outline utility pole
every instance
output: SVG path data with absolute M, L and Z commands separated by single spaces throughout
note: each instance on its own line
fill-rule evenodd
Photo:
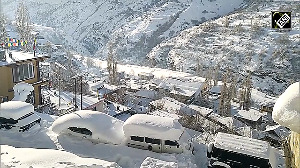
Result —
M 75 99 L 74 101 L 75 105 L 75 112 L 77 108 L 77 104 L 76 95 L 77 93 L 76 92 L 77 86 L 76 81 L 77 83 L 76 78 L 77 77 L 74 78 L 75 82 L 75 87 L 74 91 Z
M 59 109 L 61 105 L 61 79 L 60 68 L 59 66 L 58 72 L 59 82 L 58 80 L 59 90 Z
M 82 111 L 83 104 L 82 100 L 83 102 L 83 94 L 82 81 L 82 76 L 80 76 L 80 79 L 81 83 L 80 81 L 81 89 L 81 109 Z

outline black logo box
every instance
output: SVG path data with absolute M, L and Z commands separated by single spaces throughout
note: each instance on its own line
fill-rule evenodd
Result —
M 273 11 L 271 12 L 272 16 L 271 14 L 272 22 L 272 28 L 277 29 L 286 29 L 284 28 L 290 29 L 292 24 L 291 23 L 292 21 L 291 17 L 291 13 L 290 11 L 286 12 L 277 11 Z

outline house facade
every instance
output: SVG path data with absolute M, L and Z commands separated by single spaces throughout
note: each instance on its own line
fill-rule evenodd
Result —
M 12 100 L 14 96 L 14 92 L 13 88 L 16 83 L 24 82 L 30 84 L 35 88 L 32 94 L 33 105 L 36 106 L 42 104 L 41 93 L 41 85 L 48 83 L 40 78 L 40 73 L 39 62 L 44 61 L 49 56 L 37 56 L 32 53 L 28 53 L 15 51 L 10 51 L 0 50 L 0 97 L 2 97 L 2 101 L 8 101 Z

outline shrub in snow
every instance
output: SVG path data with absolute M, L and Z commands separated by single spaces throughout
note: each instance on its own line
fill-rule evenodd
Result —
M 73 132 L 79 132 L 79 129 L 83 130 L 88 133 L 86 134 L 91 134 L 92 141 L 93 140 L 95 140 L 99 142 L 117 144 L 121 144 L 124 138 L 123 129 L 122 131 L 123 125 L 123 121 L 121 121 L 106 114 L 99 112 L 88 110 L 82 110 L 76 112 L 64 115 L 55 120 L 52 125 L 51 128 L 55 133 L 59 134 L 66 131 L 67 131 L 70 127 Z

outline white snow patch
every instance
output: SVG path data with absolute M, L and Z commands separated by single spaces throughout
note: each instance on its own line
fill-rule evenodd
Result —
M 280 96 L 278 100 L 277 100 L 273 109 L 272 118 L 281 125 L 289 128 L 293 131 L 300 133 L 300 86 L 300 82 L 296 82 L 288 87 L 284 93 Z
M 117 163 L 105 161 L 103 160 L 91 158 L 83 158 L 76 155 L 68 152 L 50 149 L 45 149 L 23 148 L 17 148 L 10 146 L 6 145 L 2 145 L 2 160 L 1 168 L 2 164 L 9 167 L 27 168 L 30 167 L 67 167 L 71 168 L 82 167 L 86 167 L 109 168 L 120 168 Z
M 142 163 L 140 168 L 155 168 L 153 167 L 157 168 L 155 167 L 159 168 L 157 167 L 162 168 L 178 168 L 178 164 L 174 162 L 169 162 L 153 158 L 149 157 L 148 157 L 142 162 L 144 163 Z

